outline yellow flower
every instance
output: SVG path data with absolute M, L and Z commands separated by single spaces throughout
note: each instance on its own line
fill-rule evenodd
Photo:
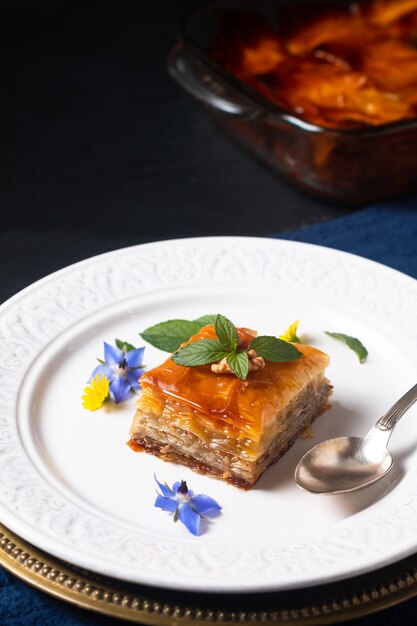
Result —
M 99 409 L 109 394 L 109 380 L 103 375 L 96 374 L 96 376 L 91 380 L 89 384 L 84 390 L 84 394 L 82 397 L 82 406 L 86 409 L 93 411 Z
M 295 322 L 288 327 L 284 334 L 279 336 L 279 338 L 285 341 L 292 343 L 301 343 L 301 342 L 297 335 L 297 331 L 299 323 L 299 320 L 296 320 Z

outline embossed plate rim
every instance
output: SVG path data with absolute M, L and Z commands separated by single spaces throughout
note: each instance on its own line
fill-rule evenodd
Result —
M 138 593 L 112 585 L 111 581 L 97 580 L 96 576 L 88 571 L 78 572 L 65 563 L 35 548 L 0 524 L 0 565 L 26 583 L 57 598 L 85 609 L 131 622 L 160 626 L 169 626 L 173 622 L 184 626 L 217 623 L 232 624 L 259 623 L 280 626 L 284 624 L 307 626 L 317 626 L 331 624 L 372 614 L 397 605 L 417 595 L 417 554 L 412 556 L 413 563 L 402 561 L 386 570 L 376 571 L 377 580 L 371 582 L 363 580 L 358 589 L 352 589 L 352 580 L 343 581 L 346 589 L 342 592 L 330 584 L 325 598 L 311 603 L 304 601 L 299 605 L 292 603 L 273 609 L 268 609 L 260 603 L 259 609 L 248 611 L 226 611 L 212 603 L 209 608 L 190 606 L 187 597 L 177 603 L 165 598 L 151 597 L 143 589 Z M 284 591 L 277 595 L 285 595 Z
M 149 276 L 144 272 L 144 284 L 136 284 L 135 289 L 146 289 L 146 279 L 153 289 L 173 285 L 173 277 L 168 273 L 173 264 L 183 263 L 177 270 L 174 283 L 183 286 L 192 284 L 196 278 L 192 273 L 198 260 L 202 273 L 195 284 L 201 284 L 201 276 L 212 282 L 212 268 L 210 256 L 204 256 L 208 251 L 215 255 L 222 254 L 216 261 L 227 261 L 226 270 L 232 269 L 232 275 L 222 273 L 216 284 L 231 284 L 236 280 L 235 271 L 246 278 L 256 264 L 251 262 L 262 256 L 260 266 L 265 273 L 265 266 L 276 271 L 275 281 L 283 281 L 282 270 L 286 269 L 285 279 L 289 284 L 306 281 L 313 268 L 329 268 L 343 273 L 348 269 L 354 268 L 364 275 L 368 274 L 378 279 L 382 278 L 395 290 L 405 290 L 413 299 L 417 298 L 416 281 L 394 270 L 357 256 L 320 246 L 272 239 L 236 237 L 213 237 L 176 240 L 146 244 L 118 250 L 85 260 L 49 276 L 22 291 L 3 305 L 0 310 L 2 324 L 8 311 L 16 314 L 20 320 L 19 330 L 26 343 L 30 337 L 31 347 L 28 354 L 17 352 L 17 360 L 26 358 L 27 368 L 35 354 L 68 327 L 67 323 L 76 321 L 104 307 L 115 299 L 131 295 L 127 285 L 117 281 L 118 264 L 134 259 L 149 271 Z M 224 580 L 217 582 L 212 579 L 197 580 L 171 580 L 162 572 L 162 577 L 139 572 L 135 581 L 167 587 L 194 590 L 224 591 L 239 590 L 268 590 L 307 586 L 313 579 L 317 581 L 317 574 L 310 573 L 295 582 L 289 578 L 287 583 L 278 583 L 274 577 L 234 582 L 227 584 Z M 32 543 L 59 557 L 90 569 L 95 569 L 88 555 L 73 554 L 70 546 L 64 546 L 58 537 L 46 539 L 38 528 L 22 527 L 22 520 L 12 514 L 9 509 L 3 507 L 3 523 Z M 25 304 L 29 305 L 26 316 L 33 315 L 39 324 L 44 321 L 39 309 L 38 293 L 53 295 L 53 289 L 61 290 L 66 299 L 59 312 L 65 318 L 60 327 L 49 330 L 51 336 L 45 336 L 43 343 L 39 344 L 39 335 L 31 336 L 26 325 L 30 317 L 25 318 Z M 400 558 L 415 551 L 415 540 L 397 548 L 389 557 L 380 555 L 371 563 L 352 558 L 348 569 L 337 571 L 337 560 L 327 572 L 320 577 L 320 582 L 342 578 Z M 77 287 L 85 294 L 85 284 L 89 279 L 89 271 L 93 268 L 94 288 L 92 302 L 88 303 L 86 309 L 71 311 L 74 298 L 76 303 Z M 9 422 L 2 425 L 1 420 L 6 408 L 13 414 L 13 403 L 3 392 L 0 417 L 2 451 L 7 453 L 13 437 L 7 442 L 7 436 L 14 434 L 5 427 L 12 428 L 9 414 Z M 412 337 L 416 330 L 410 322 L 406 309 L 398 312 L 404 332 L 405 328 Z M 129 578 L 125 568 L 117 566 L 101 573 L 122 578 Z M 161 260 L 165 256 L 170 258 L 166 268 L 168 276 L 159 275 Z M 0 373 L 3 377 L 3 383 L 14 377 L 4 366 Z M 309 557 L 298 550 L 297 557 L 305 565 Z M 296 263 L 303 261 L 306 275 L 297 268 Z M 7 347 L 7 338 L 4 333 L 0 337 L 3 348 Z M 153 268 L 149 264 L 149 257 L 152 253 L 156 258 Z M 296 267 L 285 265 L 286 254 Z M 371 306 L 373 296 L 381 297 L 377 289 L 375 293 L 371 292 Z M 18 373 L 14 372 L 17 382 L 22 375 L 22 369 Z M 347 296 L 344 292 L 338 296 L 341 302 Z M 358 284 L 355 289 L 363 290 L 366 285 Z M 182 543 L 173 535 L 173 544 Z M 35 493 L 34 498 L 37 505 L 40 496 Z M 414 493 L 412 506 L 416 506 L 416 498 Z M 323 542 L 318 552 L 326 548 Z M 269 273 L 267 283 L 272 283 Z M 109 284 L 112 280 L 110 294 L 108 290 Z M 192 264 L 186 254 L 191 255 Z M 9 342 L 17 338 L 12 336 Z M 343 532 L 340 536 L 343 541 Z

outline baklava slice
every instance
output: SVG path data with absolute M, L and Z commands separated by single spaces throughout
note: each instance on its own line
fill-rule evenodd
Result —
M 245 381 L 233 375 L 213 372 L 210 365 L 191 367 L 176 364 L 170 357 L 161 365 L 145 373 L 140 380 L 142 390 L 130 433 L 130 445 L 134 450 L 148 452 L 165 460 L 183 464 L 200 473 L 221 479 L 238 487 L 249 489 L 257 482 L 267 468 L 285 454 L 295 441 L 325 409 L 332 388 L 324 373 L 329 360 L 326 354 L 308 345 L 295 344 L 302 355 L 296 360 L 288 362 L 266 362 L 263 368 L 249 373 Z M 239 328 L 238 332 L 240 348 L 245 349 L 256 333 L 250 329 Z M 189 341 L 216 337 L 214 326 L 208 325 Z

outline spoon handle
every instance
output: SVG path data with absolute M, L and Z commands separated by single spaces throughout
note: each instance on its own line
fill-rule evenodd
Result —
M 381 430 L 388 431 L 392 431 L 397 423 L 403 415 L 417 400 L 417 383 L 397 401 L 378 421 L 377 425 Z

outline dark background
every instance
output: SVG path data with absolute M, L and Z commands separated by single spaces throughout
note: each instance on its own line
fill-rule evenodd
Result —
M 1 4 L 4 13 L 3 60 L 16 55 L 16 62 L 4 64 L 16 87 L 12 100 L 6 92 L 1 98 L 6 131 L 13 125 L 12 137 L 1 144 L 1 219 L 0 260 L 4 270 L 0 298 L 6 298 L 30 282 L 58 268 L 94 254 L 134 243 L 175 237 L 223 234 L 268 235 L 341 215 L 353 207 L 342 208 L 310 198 L 276 177 L 273 173 L 247 156 L 214 126 L 204 110 L 177 86 L 166 72 L 166 57 L 177 39 L 176 25 L 182 12 L 198 3 L 187 0 L 141 2 L 128 0 L 108 3 L 100 1 L 4 0 Z
M 354 210 L 316 200 L 291 187 L 260 164 L 252 160 L 213 126 L 203 110 L 168 77 L 165 66 L 167 54 L 175 43 L 178 18 L 186 8 L 197 4 L 188 0 L 142 2 L 125 0 L 109 3 L 95 1 L 3 0 L 0 4 L 4 30 L 0 44 L 6 78 L 0 103 L 3 139 L 0 143 L 0 261 L 1 267 L 0 300 L 4 300 L 34 280 L 72 262 L 118 247 L 153 240 L 187 236 L 226 234 L 267 236 L 340 216 Z M 377 624 L 412 623 L 412 604 L 360 621 L 356 624 Z

